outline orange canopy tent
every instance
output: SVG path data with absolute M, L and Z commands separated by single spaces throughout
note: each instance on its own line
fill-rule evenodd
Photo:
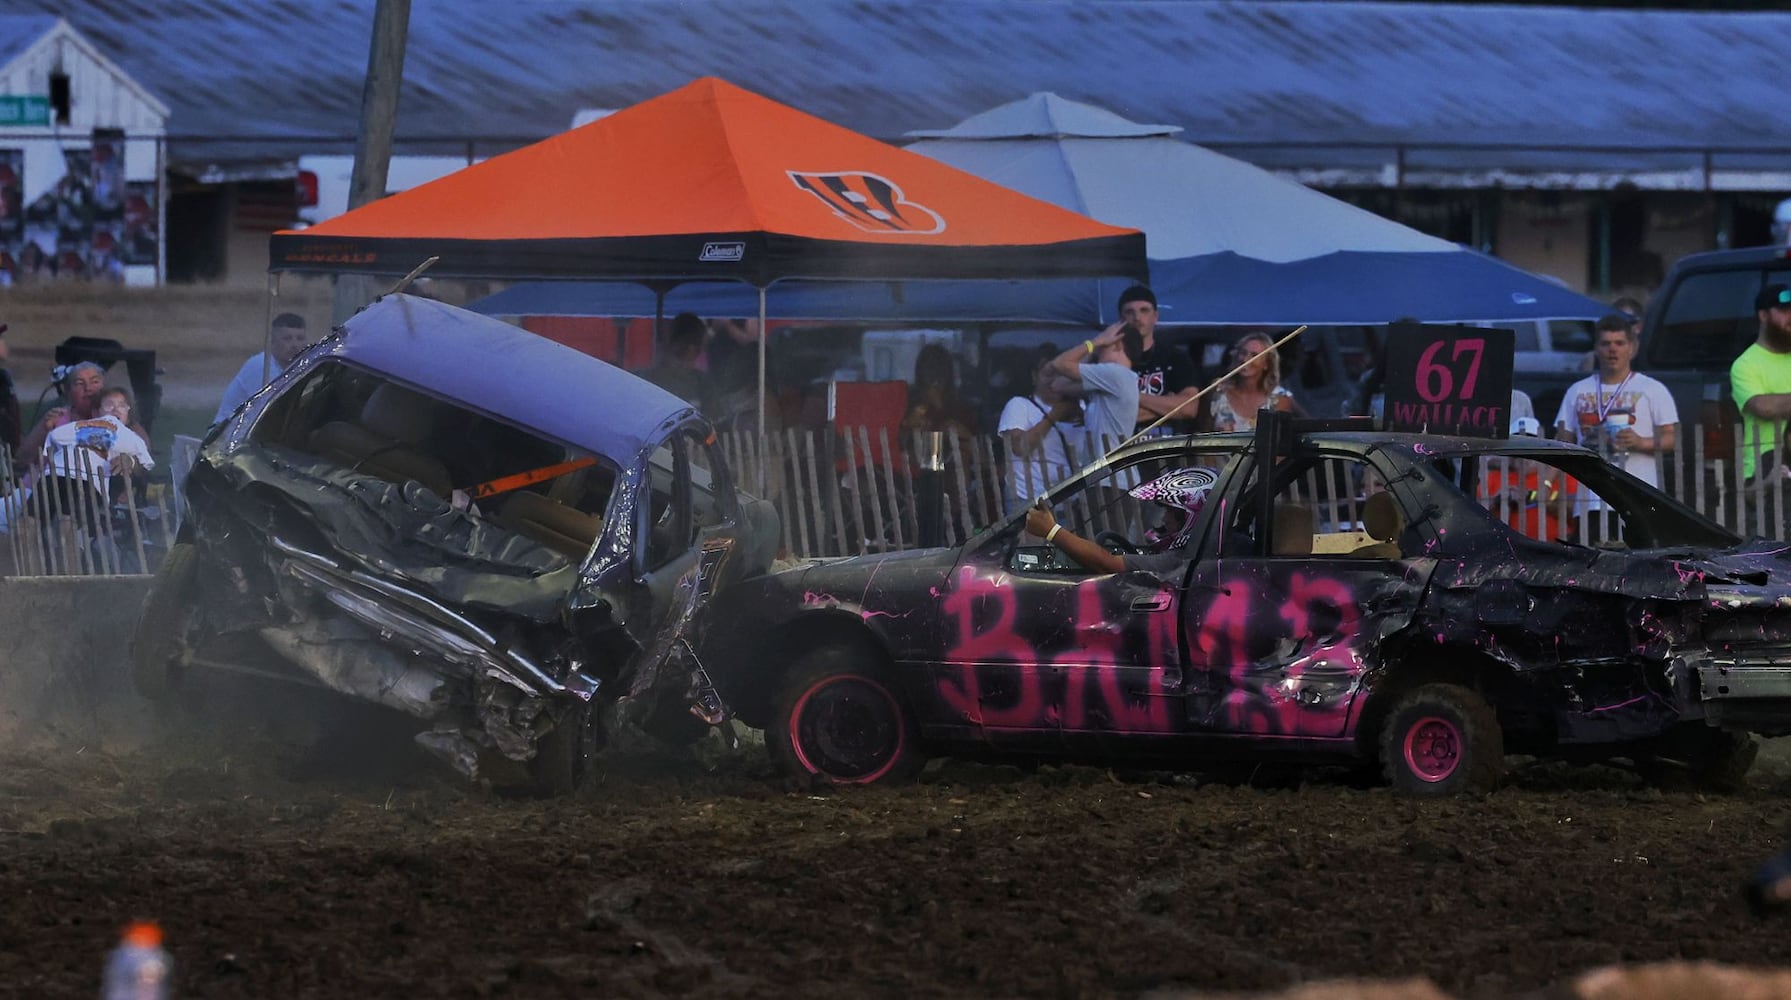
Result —
M 741 279 L 761 288 L 782 277 L 882 279 L 1078 277 L 1146 277 L 1144 236 L 1135 230 L 1109 226 L 803 113 L 715 78 L 705 78 L 597 121 L 375 202 L 305 230 L 277 232 L 271 240 L 272 271 L 404 275 L 433 255 L 432 275 L 445 277 L 631 279 L 662 288 L 689 280 Z

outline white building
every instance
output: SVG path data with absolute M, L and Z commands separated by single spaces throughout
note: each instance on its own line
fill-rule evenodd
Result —
M 165 271 L 164 244 L 166 191 L 163 166 L 168 106 L 131 77 L 63 19 L 48 15 L 0 16 L 0 285 L 41 280 L 113 280 L 135 285 L 159 284 Z

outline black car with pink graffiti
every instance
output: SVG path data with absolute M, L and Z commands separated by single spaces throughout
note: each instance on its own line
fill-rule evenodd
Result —
M 788 772 L 840 783 L 870 783 L 913 774 L 928 755 L 1081 760 L 1195 771 L 1246 762 L 1374 764 L 1398 790 L 1431 796 L 1493 786 L 1508 754 L 1628 763 L 1646 775 L 1680 774 L 1712 789 L 1738 784 L 1758 748 L 1749 734 L 1791 734 L 1791 569 L 1782 546 L 1744 540 L 1584 449 L 1534 438 L 1491 440 L 1377 433 L 1358 421 L 1299 422 L 1274 419 L 1252 433 L 1151 440 L 1128 447 L 1054 488 L 1047 499 L 1063 529 L 1118 551 L 1134 551 L 1166 509 L 1134 499 L 1134 487 L 1195 468 L 1212 487 L 1184 533 L 1181 556 L 1134 558 L 1117 574 L 1086 569 L 1012 519 L 987 528 L 960 547 L 817 561 L 743 582 L 718 600 L 705 658 L 723 694 L 745 722 L 764 727 L 771 754 Z

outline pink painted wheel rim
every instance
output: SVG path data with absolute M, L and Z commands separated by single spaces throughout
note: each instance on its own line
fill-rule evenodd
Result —
M 1433 783 L 1444 781 L 1455 773 L 1460 764 L 1462 742 L 1460 728 L 1448 719 L 1431 716 L 1419 719 L 1408 727 L 1403 746 L 1404 759 L 1409 771 L 1422 781 Z
M 887 775 L 903 757 L 906 747 L 906 718 L 898 701 L 882 684 L 862 676 L 851 674 L 821 678 L 799 696 L 790 714 L 788 733 L 794 755 L 804 771 L 840 784 L 870 784 Z

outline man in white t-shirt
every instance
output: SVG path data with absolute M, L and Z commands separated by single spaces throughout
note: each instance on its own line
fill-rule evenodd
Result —
M 1080 439 L 1082 430 L 1072 422 L 1080 419 L 1081 409 L 1075 400 L 1066 399 L 1054 387 L 1052 361 L 1057 351 L 1048 345 L 1033 365 L 1031 396 L 1012 396 L 1005 405 L 999 419 L 998 432 L 1004 440 L 1009 464 L 1009 480 L 1006 495 L 1006 511 L 1011 515 L 1026 507 L 1049 487 L 1067 477 L 1076 463 L 1083 457 L 1079 448 L 1072 450 L 1072 437 Z
M 213 423 L 223 422 L 244 402 L 285 370 L 314 340 L 307 332 L 304 317 L 294 313 L 283 313 L 272 319 L 269 343 L 271 351 L 255 354 L 243 364 L 222 395 Z
M 1598 450 L 1609 461 L 1648 483 L 1659 486 L 1659 455 L 1674 449 L 1679 418 L 1670 390 L 1660 382 L 1631 368 L 1637 347 L 1628 316 L 1612 313 L 1598 321 L 1595 347 L 1598 371 L 1568 388 L 1555 420 L 1557 438 Z

